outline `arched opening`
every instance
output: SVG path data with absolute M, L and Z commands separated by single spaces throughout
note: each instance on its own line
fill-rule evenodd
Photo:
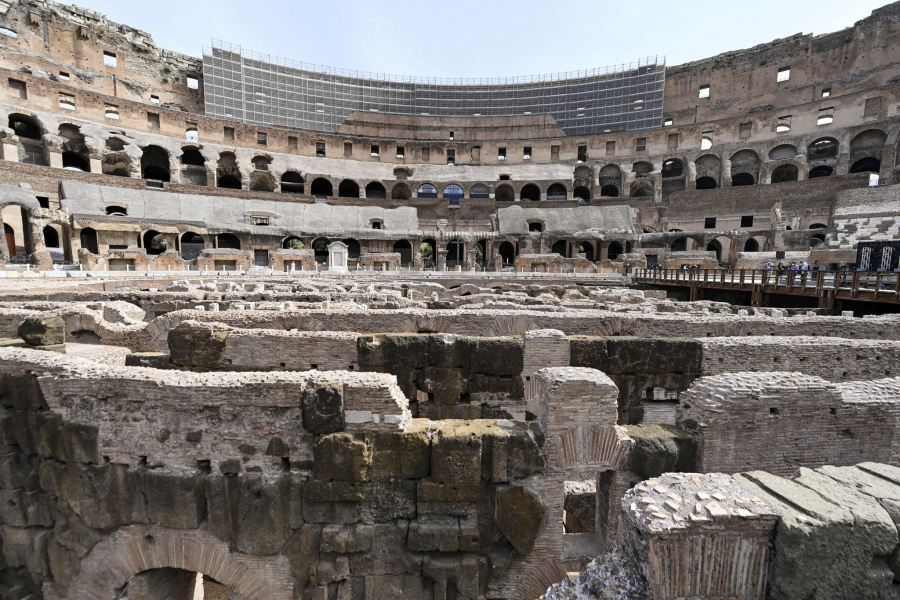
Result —
M 365 186 L 365 197 L 368 199 L 386 199 L 386 190 L 384 186 L 378 182 L 371 182 Z
M 512 187 L 504 184 L 497 187 L 495 191 L 495 201 L 511 202 L 515 200 L 515 196 L 514 191 Z
M 489 190 L 487 186 L 483 184 L 477 184 L 472 186 L 470 190 L 469 197 L 473 199 L 485 199 L 489 198 Z
M 298 173 L 294 171 L 288 171 L 281 176 L 281 192 L 285 193 L 304 194 L 304 178 Z
M 593 242 L 583 241 L 578 244 L 578 252 L 584 254 L 586 259 L 593 262 L 594 260 L 594 251 Z
M 352 238 L 348 238 L 341 241 L 347 246 L 348 258 L 358 260 L 361 252 L 361 248 L 360 244 L 357 240 Z
M 849 173 L 880 173 L 880 160 L 873 157 L 866 157 L 855 162 L 850 168 Z
M 127 216 L 127 208 L 122 206 L 113 205 L 107 206 L 106 211 L 106 215 L 117 216 Z
M 99 254 L 98 245 L 98 239 L 97 232 L 92 228 L 88 227 L 80 230 L 80 243 L 81 247 L 94 254 Z M 13 243 L 10 247 L 10 252 L 12 255 L 15 251 L 15 244 Z M 9 240 L 9 236 L 7 233 L 7 240 Z
M 90 166 L 88 160 L 76 152 L 67 151 L 62 153 L 63 168 L 69 170 L 85 172 L 90 172 Z
M 701 190 L 713 189 L 717 188 L 717 183 L 715 179 L 708 176 L 697 178 L 696 183 L 696 189 Z
M 649 174 L 653 171 L 653 167 L 651 163 L 644 161 L 638 161 L 633 164 L 632 172 L 635 173 L 637 178 L 644 177 Z
M 217 235 L 217 248 L 222 249 L 230 249 L 241 250 L 241 243 L 239 238 L 233 234 L 225 233 Z
M 39 125 L 32 119 L 21 115 L 14 114 L 9 116 L 8 126 L 20 138 L 17 146 L 19 163 L 43 166 L 49 166 L 46 153 L 42 139 L 42 131 Z
M 233 175 L 220 175 L 217 180 L 217 187 L 225 189 L 235 189 L 240 190 L 242 186 L 240 179 L 239 179 Z
M 510 241 L 506 241 L 502 243 L 501 242 L 498 252 L 501 257 L 502 263 L 504 265 L 510 265 L 514 262 L 516 253 L 515 250 L 515 246 Z
M 662 169 L 662 178 L 677 177 L 682 177 L 684 173 L 684 167 L 682 161 L 675 159 L 669 159 L 664 161 Z
M 833 168 L 829 166 L 820 166 L 814 168 L 810 170 L 808 177 L 810 179 L 816 178 L 827 177 L 831 176 L 833 172 Z
M 332 184 L 328 179 L 322 178 L 316 178 L 311 185 L 311 194 L 318 197 L 330 197 L 333 193 L 333 188 Z
M 456 184 L 450 184 L 444 188 L 443 193 L 443 198 L 446 199 L 457 202 L 464 197 L 464 192 L 462 187 Z
M 198 598 L 205 598 L 210 600 L 218 598 L 225 599 L 230 597 L 229 588 L 209 577 L 200 573 L 179 568 L 164 567 L 151 569 L 138 573 L 129 579 L 123 589 L 123 598 L 141 598 L 145 600 L 184 600 Z
M 267 171 L 272 161 L 270 157 L 262 155 L 258 155 L 251 160 L 255 170 Z
M 447 245 L 447 256 L 446 258 L 448 266 L 455 266 L 463 263 L 465 256 L 465 250 L 464 243 L 459 240 L 451 240 Z
M 131 176 L 131 165 L 130 160 L 126 155 L 118 154 L 109 154 L 101 161 L 101 172 L 106 175 L 129 177 Z
M 798 153 L 796 147 L 790 144 L 783 144 L 777 146 L 770 150 L 769 155 L 768 153 L 769 160 L 778 160 L 793 159 Z
M 142 238 L 143 246 L 148 255 L 158 255 L 164 253 L 167 249 L 167 243 L 164 235 L 154 230 L 149 230 L 143 234 Z
M 205 166 L 206 160 L 197 148 L 191 147 L 183 147 L 180 159 L 181 165 L 201 166 Z
M 670 249 L 671 252 L 679 252 L 686 251 L 687 247 L 687 238 L 683 237 L 676 240 L 671 244 Z
M 823 229 L 827 228 L 827 225 L 820 223 L 815 223 L 810 225 L 809 225 L 808 229 Z
M 413 262 L 412 253 L 412 245 L 410 241 L 406 240 L 401 240 L 394 243 L 392 251 L 400 254 L 401 264 L 405 266 L 409 265 Z
M 550 186 L 547 191 L 547 201 L 563 201 L 567 199 L 567 190 L 562 184 L 556 183 Z
M 714 241 L 709 242 L 706 247 L 706 251 L 711 252 L 715 252 L 717 261 L 721 261 L 722 247 L 721 243 L 717 240 L 712 240 Z
M 615 260 L 619 255 L 623 254 L 624 250 L 622 242 L 615 241 L 611 242 L 608 248 L 607 256 L 609 260 Z
M 833 138 L 828 137 L 816 140 L 810 144 L 807 149 L 807 158 L 809 161 L 821 159 L 837 157 L 839 149 L 839 141 Z
M 568 249 L 568 242 L 565 240 L 558 240 L 553 244 L 551 248 L 551 252 L 559 255 L 567 259 Z
M 346 179 L 341 181 L 338 189 L 339 197 L 350 198 L 359 198 L 359 185 L 353 180 Z
M 813 248 L 826 244 L 826 234 L 816 234 L 811 237 L 810 242 L 810 247 Z
M 617 186 L 609 184 L 610 185 L 605 185 L 601 188 L 600 193 L 601 197 L 619 197 L 620 192 Z
M 642 197 L 652 197 L 654 192 L 653 182 L 645 178 L 638 179 L 633 182 L 630 189 L 630 196 L 635 198 Z
M 398 183 L 393 186 L 392 191 L 392 199 L 399 200 L 409 200 L 412 196 L 409 186 L 403 183 Z
M 294 249 L 298 250 L 300 249 L 304 249 L 305 246 L 300 238 L 293 236 L 291 236 L 284 239 L 282 243 L 282 249 Z
M 584 202 L 589 202 L 591 198 L 591 193 L 589 188 L 585 186 L 579 186 L 574 188 L 573 193 L 573 197 L 580 200 Z
M 520 199 L 530 201 L 540 201 L 541 194 L 539 189 L 536 185 L 532 184 L 526 184 L 522 189 L 520 193 Z
M 274 192 L 276 187 L 276 183 L 271 174 L 266 170 L 259 170 L 257 169 L 250 173 L 248 188 L 251 191 L 270 192 Z
M 798 170 L 796 166 L 791 164 L 786 164 L 778 167 L 772 172 L 771 183 L 775 184 L 777 183 L 797 181 L 798 179 Z
M 330 242 L 327 238 L 316 238 L 312 243 L 316 263 L 323 264 L 327 264 L 328 254 L 328 246 Z
M 732 177 L 732 187 L 747 186 L 754 185 L 755 183 L 754 177 L 748 173 L 738 173 Z
M 749 238 L 744 245 L 744 252 L 759 252 L 759 242 L 753 238 Z
M 49 248 L 59 248 L 60 244 L 59 235 L 56 229 L 51 226 L 47 225 L 42 229 L 45 245 Z
M 423 239 L 419 245 L 419 251 L 424 262 L 426 268 L 433 268 L 436 257 L 436 251 L 437 245 L 434 239 Z
M 433 184 L 426 183 L 419 186 L 417 193 L 417 198 L 437 199 L 437 189 Z
M 180 247 L 181 257 L 185 260 L 192 260 L 196 258 L 205 247 L 204 239 L 198 234 L 194 232 L 186 232 L 181 237 Z
M 166 182 L 170 182 L 169 156 L 167 151 L 160 147 L 151 145 L 144 148 L 141 158 L 141 178 L 146 179 Z

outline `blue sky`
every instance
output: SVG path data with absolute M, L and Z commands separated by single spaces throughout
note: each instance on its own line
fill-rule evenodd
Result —
M 338 2 L 298 0 L 155 0 L 151 1 L 79 0 L 78 5 L 107 14 L 111 19 L 150 32 L 159 46 L 198 57 L 211 38 L 222 39 L 262 53 L 329 66 L 395 74 L 446 77 L 480 77 L 525 75 L 557 72 L 618 64 L 657 54 L 666 56 L 670 66 L 760 44 L 801 32 L 821 34 L 846 28 L 886 2 L 882 0 L 820 0 L 810 3 L 759 0 L 747 5 L 722 0 L 668 1 L 526 0 L 460 0 L 439 2 L 419 0 L 342 0 Z

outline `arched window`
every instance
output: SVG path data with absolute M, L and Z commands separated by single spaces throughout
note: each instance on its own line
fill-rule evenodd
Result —
M 701 177 L 696 180 L 696 189 L 701 190 L 709 189 L 713 189 L 717 188 L 717 183 L 715 179 L 706 175 L 705 177 Z
M 386 199 L 386 190 L 384 186 L 378 182 L 371 182 L 365 186 L 365 197 L 368 199 Z
M 106 211 L 106 215 L 119 216 L 127 216 L 127 208 L 122 206 L 114 205 L 110 205 L 112 206 L 107 206 Z
M 98 244 L 97 231 L 89 227 L 81 230 L 80 235 L 80 243 L 81 247 L 94 254 L 98 254 Z M 11 255 L 15 250 L 14 246 L 10 248 Z
M 826 229 L 827 225 L 820 223 L 816 223 L 808 225 L 808 229 Z
M 586 202 L 591 199 L 591 193 L 589 188 L 585 186 L 577 186 L 573 191 L 573 197 L 581 200 Z
M 773 184 L 778 183 L 796 181 L 798 180 L 798 170 L 796 166 L 791 164 L 786 164 L 778 167 L 772 172 L 771 181 Z
M 241 246 L 241 242 L 237 236 L 232 234 L 225 233 L 217 235 L 217 247 L 220 249 L 233 249 L 240 250 Z
M 717 261 L 721 261 L 722 247 L 721 243 L 717 240 L 713 240 L 707 244 L 706 250 L 709 252 L 715 252 Z
M 589 261 L 594 261 L 594 246 L 592 242 L 584 241 L 579 243 L 577 248 L 578 252 L 584 254 L 586 259 Z
M 420 198 L 437 198 L 437 188 L 433 185 L 429 183 L 425 183 L 418 188 L 417 195 Z
M 567 192 L 566 187 L 560 184 L 556 183 L 551 185 L 548 189 L 547 194 L 547 201 L 563 201 L 567 199 Z
M 281 189 L 282 193 L 304 194 L 304 178 L 298 173 L 294 171 L 288 171 L 281 176 Z
M 399 200 L 409 200 L 411 197 L 411 191 L 408 185 L 402 183 L 398 183 L 393 186 L 392 191 L 392 199 Z
M 759 252 L 759 242 L 755 239 L 751 238 L 746 241 L 744 248 L 744 252 Z
M 456 184 L 450 184 L 444 188 L 443 193 L 443 198 L 458 201 L 464 197 L 464 192 L 462 187 Z
M 452 240 L 447 245 L 447 254 L 446 258 L 447 262 L 457 264 L 462 263 L 465 259 L 465 248 L 464 243 L 459 240 Z
M 880 160 L 873 157 L 866 157 L 855 162 L 850 168 L 849 173 L 880 173 Z
M 623 253 L 623 246 L 621 242 L 615 241 L 610 243 L 607 254 L 609 260 L 614 260 Z
M 828 166 L 819 166 L 811 169 L 808 176 L 810 179 L 815 178 L 827 177 L 831 176 L 833 172 L 833 168 Z
M 769 153 L 768 156 L 770 160 L 776 160 L 793 159 L 797 154 L 797 150 L 795 146 L 788 144 L 783 144 L 773 148 Z
M 291 236 L 284 239 L 282 243 L 282 249 L 302 249 L 305 247 L 301 239 L 295 236 Z
M 354 180 L 344 179 L 339 185 L 339 197 L 350 198 L 359 198 L 359 186 Z
M 406 240 L 399 240 L 393 245 L 392 252 L 400 254 L 401 265 L 408 265 L 413 262 L 412 255 L 412 245 L 410 241 Z
M 619 190 L 617 186 L 613 185 L 604 185 L 601 189 L 600 193 L 601 197 L 619 197 Z
M 160 147 L 151 145 L 143 149 L 143 153 L 141 159 L 141 178 L 146 179 L 168 182 L 170 181 L 169 158 L 168 152 Z
M 330 197 L 333 193 L 333 187 L 330 181 L 324 178 L 316 178 L 311 185 L 311 194 L 318 197 L 319 196 Z
M 192 260 L 196 258 L 205 247 L 204 239 L 198 234 L 194 232 L 187 232 L 181 236 L 180 249 L 181 257 L 186 260 Z
M 8 123 L 10 127 L 18 137 L 39 140 L 42 138 L 41 129 L 33 120 L 20 115 L 10 115 Z
M 180 158 L 181 165 L 204 166 L 205 164 L 205 159 L 197 148 L 186 147 L 182 149 L 182 154 Z
M 662 178 L 675 177 L 682 177 L 684 172 L 683 164 L 679 160 L 673 159 L 664 161 L 662 169 Z
M 738 173 L 732 177 L 732 186 L 734 187 L 754 185 L 755 181 L 753 176 L 748 173 Z
M 563 257 L 567 257 L 568 251 L 568 242 L 565 240 L 558 240 L 552 245 L 551 250 L 552 253 L 558 254 Z
M 520 195 L 520 200 L 536 201 L 540 201 L 540 190 L 536 185 L 532 184 L 526 184 L 522 189 Z
M 48 225 L 43 228 L 43 235 L 46 247 L 51 248 L 60 248 L 59 235 L 56 229 L 49 225 Z
M 143 233 L 143 246 L 148 255 L 158 255 L 164 253 L 167 249 L 167 243 L 164 235 L 155 230 L 151 230 Z
M 637 179 L 632 184 L 630 193 L 631 197 L 652 197 L 654 193 L 653 183 L 647 179 Z
M 813 142 L 808 146 L 807 155 L 808 160 L 813 160 L 836 157 L 838 155 L 839 147 L 838 139 L 830 138 L 821 138 Z
M 36 122 L 29 118 L 21 115 L 10 115 L 8 123 L 10 127 L 19 138 L 18 147 L 18 158 L 20 163 L 44 166 L 49 166 L 44 145 L 42 141 L 42 132 L 40 127 Z
M 78 153 L 66 151 L 62 153 L 63 168 L 69 170 L 85 172 L 90 172 L 90 166 L 88 161 Z
M 482 184 L 475 184 L 470 190 L 469 198 L 476 199 L 485 199 L 489 198 L 489 190 L 487 186 Z
M 495 201 L 501 201 L 510 202 L 515 200 L 514 190 L 511 186 L 503 184 L 497 187 L 495 191 Z
M 511 265 L 516 258 L 516 247 L 510 242 L 503 242 L 500 246 L 498 251 L 502 260 L 504 265 Z
M 235 189 L 239 190 L 242 189 L 242 185 L 240 179 L 232 175 L 223 175 L 218 178 L 217 183 L 217 188 L 231 189 Z
M 349 258 L 358 259 L 361 251 L 360 243 L 356 239 L 349 238 L 341 241 L 348 247 L 347 253 Z
M 312 241 L 312 247 L 314 251 L 315 259 L 317 263 L 323 264 L 327 263 L 328 253 L 328 246 L 331 242 L 326 238 L 318 238 Z
M 437 245 L 434 239 L 423 239 L 419 245 L 419 249 L 422 259 L 426 262 L 426 266 L 433 266 L 433 261 L 436 259 L 435 252 Z

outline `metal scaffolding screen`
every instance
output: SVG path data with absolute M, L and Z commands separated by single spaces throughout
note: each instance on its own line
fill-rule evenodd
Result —
M 202 49 L 206 116 L 268 126 L 280 126 L 336 133 L 352 111 L 381 112 L 391 114 L 448 117 L 488 117 L 551 114 L 568 135 L 641 130 L 660 127 L 662 123 L 665 57 L 652 57 L 617 66 L 539 76 L 481 79 L 449 79 L 406 77 L 343 70 L 287 60 L 251 52 L 226 42 L 212 40 L 212 46 Z

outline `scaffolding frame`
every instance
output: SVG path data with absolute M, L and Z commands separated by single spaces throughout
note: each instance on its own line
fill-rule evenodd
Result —
M 553 116 L 567 135 L 654 129 L 662 126 L 665 73 L 665 56 L 652 56 L 630 63 L 586 70 L 531 76 L 484 78 L 436 78 L 401 76 L 340 69 L 290 60 L 246 50 L 237 45 L 213 39 L 211 46 L 203 47 L 203 70 L 206 113 L 209 117 L 237 120 L 249 124 L 286 127 L 335 133 L 353 111 L 444 117 L 507 117 L 548 114 Z

